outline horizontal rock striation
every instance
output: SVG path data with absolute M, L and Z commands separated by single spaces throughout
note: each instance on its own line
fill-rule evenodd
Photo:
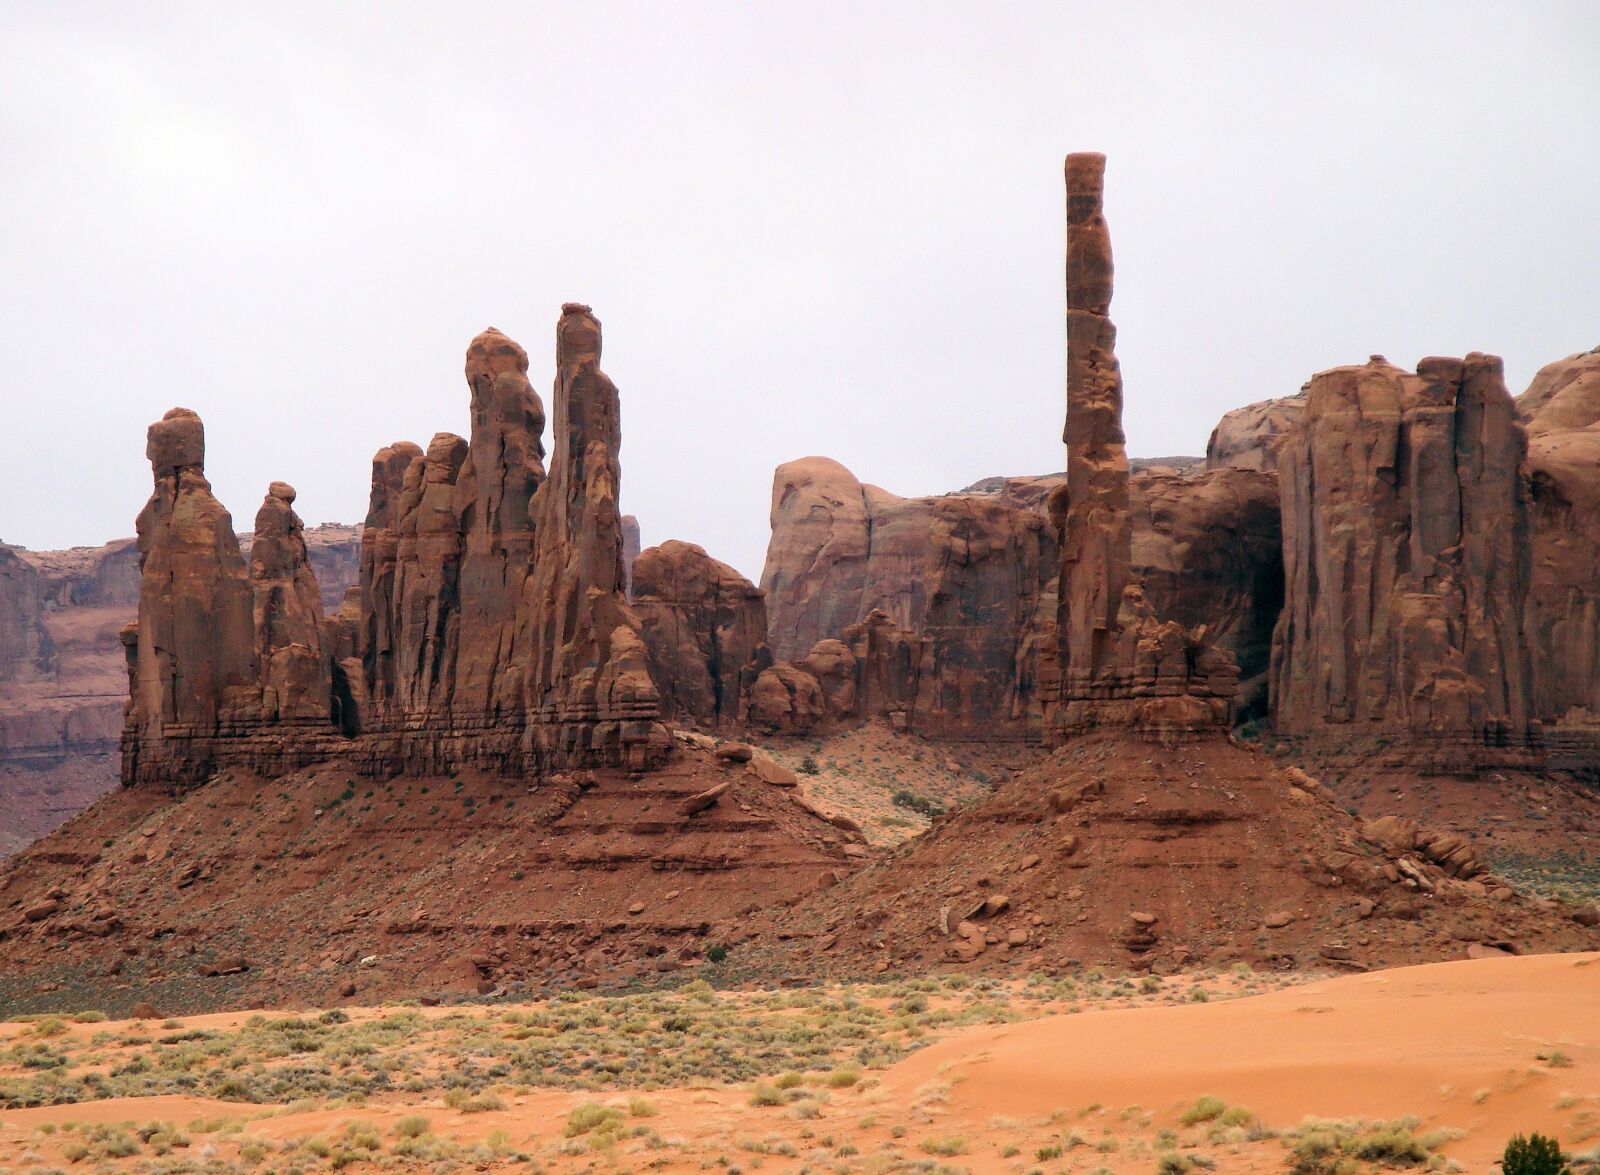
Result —
M 1323 371 L 1308 384 L 1305 411 L 1277 448 L 1282 500 L 1286 603 L 1273 640 L 1273 724 L 1285 736 L 1332 741 L 1347 755 L 1392 757 L 1423 768 L 1453 769 L 1527 757 L 1537 742 L 1531 656 L 1526 621 L 1531 573 L 1529 492 L 1521 473 L 1528 447 L 1497 358 L 1473 352 L 1464 359 L 1429 358 L 1411 374 L 1376 356 L 1367 364 Z

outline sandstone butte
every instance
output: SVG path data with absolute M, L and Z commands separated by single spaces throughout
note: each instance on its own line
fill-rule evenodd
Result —
M 179 407 L 149 428 L 153 491 L 137 522 L 137 616 L 122 629 L 127 699 L 121 735 L 121 789 L 17 857 L 0 876 L 1 990 L 26 990 L 64 942 L 95 984 L 201 1002 L 322 998 L 357 957 L 380 960 L 360 981 L 362 999 L 413 993 L 421 986 L 590 985 L 704 965 L 710 945 L 737 950 L 751 977 L 946 967 L 1065 967 L 1081 961 L 1168 972 L 1205 960 L 1339 968 L 1597 945 L 1594 909 L 1527 897 L 1493 875 L 1472 839 L 1394 816 L 1363 822 L 1300 764 L 1432 772 L 1468 782 L 1596 759 L 1594 552 L 1595 354 L 1551 364 L 1517 405 L 1491 356 L 1424 360 L 1412 374 L 1379 360 L 1314 376 L 1302 396 L 1243 408 L 1217 426 L 1204 464 L 1178 459 L 1136 469 L 1125 453 L 1102 155 L 1073 154 L 1066 161 L 1067 473 L 998 480 L 938 498 L 900 499 L 821 457 L 781 465 L 773 482 L 771 543 L 760 589 L 696 545 L 673 541 L 642 551 L 620 507 L 621 399 L 601 367 L 600 323 L 585 305 L 561 308 L 549 419 L 521 346 L 491 327 L 465 355 L 472 431 L 378 449 L 360 541 L 325 578 L 287 484 L 269 486 L 247 548 L 205 478 L 202 421 Z M 1023 757 L 995 794 L 876 859 L 847 809 L 823 801 L 770 755 L 869 722 L 909 739 L 1010 744 Z M 60 656 L 41 606 L 42 563 L 5 549 L 7 671 L 13 680 L 47 680 Z M 1274 733 L 1286 758 L 1270 758 L 1230 731 L 1244 717 Z M 198 969 L 228 983 L 198 994 L 177 979 Z M 125 547 L 115 576 L 124 600 L 136 583 Z

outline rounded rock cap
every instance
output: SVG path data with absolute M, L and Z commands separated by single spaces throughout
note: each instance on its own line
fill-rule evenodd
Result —
M 178 407 L 168 410 L 160 421 L 150 425 L 147 434 L 147 456 L 157 477 L 174 475 L 179 469 L 193 467 L 203 470 L 205 451 L 204 425 L 198 414 L 191 409 Z

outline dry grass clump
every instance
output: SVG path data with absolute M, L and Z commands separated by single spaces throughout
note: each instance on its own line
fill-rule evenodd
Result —
M 1419 1120 L 1407 1117 L 1385 1123 L 1355 1122 L 1338 1120 L 1308 1119 L 1293 1136 L 1290 1146 L 1290 1175 L 1358 1175 L 1364 1164 L 1378 1163 L 1391 1167 L 1425 1166 L 1430 1164 L 1438 1147 L 1460 1136 L 1459 1132 L 1444 1130 L 1417 1134 Z

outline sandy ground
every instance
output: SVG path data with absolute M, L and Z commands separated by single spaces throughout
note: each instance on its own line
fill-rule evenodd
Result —
M 470 1146 L 497 1137 L 495 1145 L 532 1157 L 548 1171 L 725 1169 L 891 1171 L 929 1160 L 970 1172 L 1154 1172 L 1161 1155 L 1200 1156 L 1225 1172 L 1283 1171 L 1288 1140 L 1222 1135 L 1214 1124 L 1182 1125 L 1182 1113 L 1203 1095 L 1250 1108 L 1260 1126 L 1289 1132 L 1309 1117 L 1379 1120 L 1414 1114 L 1419 1129 L 1461 1132 L 1439 1149 L 1457 1171 L 1490 1172 L 1509 1135 L 1539 1129 L 1579 1152 L 1600 1143 L 1600 954 L 1535 956 L 1445 963 L 1331 979 L 1233 1001 L 1096 1011 L 965 1030 L 847 1088 L 799 1087 L 780 1105 L 753 1105 L 750 1086 L 650 1090 L 650 1110 L 604 1150 L 592 1149 L 589 1135 L 563 1136 L 569 1113 L 582 1102 L 626 1108 L 631 1095 L 533 1091 L 508 1098 L 505 1110 L 466 1115 L 433 1101 L 285 1112 L 272 1107 L 170 1097 L 0 1111 L 0 1172 L 58 1160 L 69 1132 L 42 1133 L 42 1124 L 235 1118 L 237 1130 L 195 1137 L 189 1157 L 230 1162 L 253 1139 L 279 1157 L 285 1144 L 311 1137 L 335 1139 L 352 1124 L 368 1125 L 388 1140 L 404 1114 L 425 1115 L 432 1133 Z M 461 1160 L 462 1170 L 528 1165 L 508 1156 Z M 240 1019 L 232 1014 L 189 1018 L 186 1025 L 224 1027 Z M 324 1169 L 328 1161 L 296 1156 L 307 1171 Z M 401 1163 L 388 1156 L 346 1170 Z M 129 1157 L 109 1167 L 130 1170 L 141 1160 Z

